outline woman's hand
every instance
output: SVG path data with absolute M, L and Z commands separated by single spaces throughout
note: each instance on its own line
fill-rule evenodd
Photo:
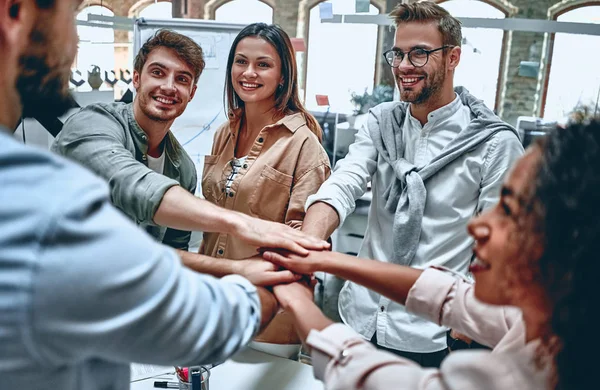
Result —
M 234 266 L 234 273 L 238 274 L 245 277 L 252 283 L 257 286 L 271 286 L 279 284 L 291 283 L 299 280 L 302 276 L 287 270 L 280 270 L 278 266 L 257 256 L 249 259 L 235 261 Z
M 277 285 L 273 287 L 273 292 L 281 307 L 285 310 L 290 310 L 294 305 L 312 304 L 313 302 L 313 283 L 295 282 L 294 283 Z
M 324 265 L 335 255 L 331 252 L 327 251 L 309 251 L 308 255 L 302 256 L 285 250 L 267 249 L 263 249 L 263 258 L 278 266 L 298 274 L 305 274 L 309 275 L 317 271 L 323 271 Z
M 303 255 L 307 254 L 309 250 L 322 250 L 327 249 L 331 246 L 328 242 L 314 237 L 286 225 L 251 217 L 243 214 L 237 213 L 239 223 L 234 224 L 235 228 L 231 234 L 236 236 L 249 244 L 255 245 L 258 247 L 281 248 Z
M 305 341 L 310 331 L 314 329 L 321 330 L 334 323 L 325 316 L 313 301 L 313 283 L 295 282 L 285 285 L 280 285 L 273 287 L 273 292 L 281 307 L 286 311 L 292 314 L 295 322 L 295 327 L 301 339 Z

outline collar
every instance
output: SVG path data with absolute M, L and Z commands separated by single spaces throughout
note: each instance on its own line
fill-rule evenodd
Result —
M 282 125 L 284 126 L 293 133 L 301 127 L 306 125 L 306 121 L 304 115 L 301 113 L 294 113 L 296 114 L 287 115 L 272 126 Z
M 441 120 L 447 119 L 453 116 L 463 105 L 459 96 L 455 91 L 455 99 L 450 103 L 435 110 L 430 112 L 427 117 L 427 124 L 438 122 Z M 409 103 L 407 111 L 407 115 L 410 121 L 416 121 L 421 128 L 420 122 L 416 119 L 412 115 Z
M 128 123 L 137 148 L 142 151 L 143 154 L 147 153 L 148 147 L 148 138 L 146 134 L 136 121 L 133 108 L 133 103 L 129 103 L 127 106 L 128 118 Z M 175 139 L 170 129 L 165 136 L 162 142 L 166 159 L 168 159 L 173 166 L 178 167 L 180 166 L 180 160 L 179 156 L 183 152 L 179 150 L 178 142 Z
M 265 126 L 264 130 L 265 129 L 276 128 L 274 127 L 282 126 L 288 129 L 291 133 L 295 133 L 299 128 L 306 125 L 306 121 L 304 115 L 301 113 L 297 113 L 293 114 L 287 115 L 275 123 L 271 125 Z M 229 130 L 232 135 L 236 136 L 239 131 L 239 126 L 241 121 L 237 119 L 229 119 Z

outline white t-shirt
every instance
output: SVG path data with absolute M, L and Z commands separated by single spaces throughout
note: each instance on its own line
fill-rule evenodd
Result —
M 154 171 L 160 174 L 163 174 L 164 168 L 165 154 L 163 150 L 163 153 L 157 158 L 152 157 L 149 155 L 147 155 L 148 161 L 148 167 Z

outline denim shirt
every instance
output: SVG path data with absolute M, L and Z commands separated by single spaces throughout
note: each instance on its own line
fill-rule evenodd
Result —
M 232 275 L 219 279 L 195 272 L 183 266 L 175 251 L 156 242 L 111 205 L 106 183 L 85 169 L 49 152 L 25 146 L 10 137 L 6 129 L 0 128 L 0 295 L 0 389 L 112 390 L 130 388 L 130 362 L 164 365 L 190 365 L 222 362 L 247 344 L 258 330 L 261 310 L 256 288 L 239 275 Z
M 173 186 L 180 185 L 193 194 L 197 183 L 197 175 L 194 163 L 170 131 L 163 140 L 165 157 L 163 174 L 157 173 L 148 168 L 148 137 L 135 120 L 132 104 L 114 103 L 108 104 L 99 103 L 89 105 L 69 118 L 52 146 L 52 150 L 89 168 L 109 182 L 112 203 L 159 241 L 177 249 L 187 250 L 191 234 L 189 231 L 181 231 L 156 225 L 153 221 L 155 213 L 166 191 Z

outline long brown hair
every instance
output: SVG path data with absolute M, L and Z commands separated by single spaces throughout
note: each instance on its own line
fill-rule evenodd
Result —
M 234 90 L 231 78 L 231 71 L 235 55 L 235 51 L 239 42 L 246 37 L 258 37 L 270 43 L 277 51 L 281 61 L 281 70 L 283 82 L 283 86 L 276 89 L 275 96 L 275 111 L 282 116 L 298 113 L 302 113 L 310 130 L 322 141 L 322 130 L 313 115 L 309 113 L 300 101 L 298 89 L 298 73 L 292 45 L 289 37 L 282 28 L 275 24 L 268 25 L 264 23 L 255 23 L 247 26 L 238 34 L 232 44 L 228 58 L 225 85 L 225 93 L 228 118 L 236 118 L 244 107 L 244 103 Z

